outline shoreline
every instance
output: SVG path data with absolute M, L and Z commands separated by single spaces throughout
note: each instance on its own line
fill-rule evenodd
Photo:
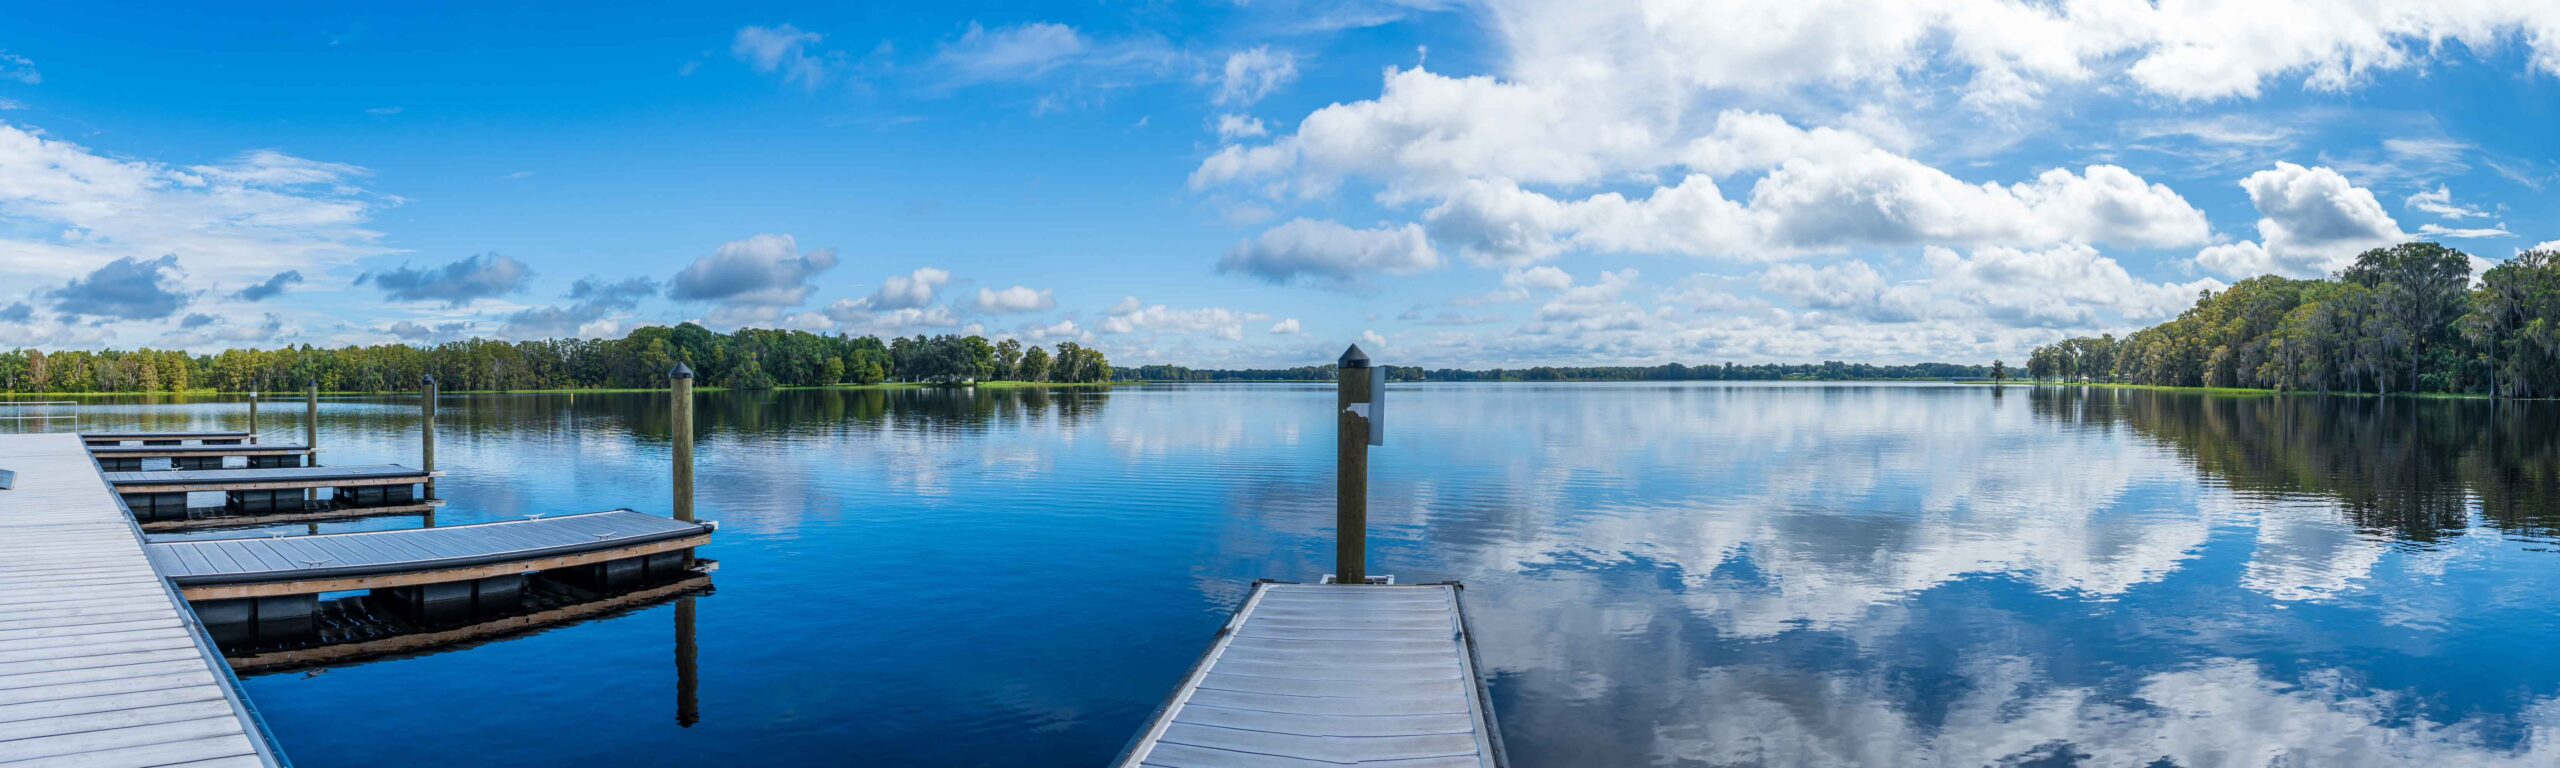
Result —
M 2546 398 L 2496 398 L 2490 395 L 2474 393 L 2414 392 L 2399 392 L 2386 395 L 2367 392 L 2327 392 L 2257 388 L 2223 387 L 2198 387 L 2110 382 L 2074 382 L 2031 380 L 2012 380 L 2001 385 L 2066 388 L 2071 387 L 2182 392 L 2223 396 L 2276 397 L 2293 396 L 2318 397 L 2431 399 L 2446 400 L 2533 400 Z M 1972 382 L 1980 384 L 1992 384 L 1992 382 Z
M 0 404 L 38 398 L 108 398 L 154 396 L 247 396 L 247 392 L 206 389 L 191 389 L 175 391 L 96 392 L 44 392 L 0 393 Z M 441 390 L 440 395 L 546 394 L 623 394 L 668 392 L 668 388 L 614 388 L 601 387 L 504 390 Z M 872 384 L 845 384 L 814 386 L 781 386 L 766 388 L 762 391 L 880 390 L 901 389 L 958 388 L 965 385 L 943 385 L 920 382 L 884 382 Z M 964 386 L 986 389 L 1069 388 L 1108 388 L 1115 385 L 1138 385 L 1152 382 L 1051 382 L 987 381 Z M 336 397 L 416 394 L 417 389 L 396 390 L 323 390 L 317 394 Z M 301 390 L 262 393 L 261 402 L 290 402 L 300 399 Z M 694 387 L 695 392 L 757 391 L 707 385 Z
M 1804 379 L 1666 380 L 1631 379 L 1627 380 L 1504 380 L 1395 382 L 1403 384 L 1652 384 L 1701 382 L 1769 384 L 1935 384 L 2066 388 L 2070 387 L 2178 392 L 2237 397 L 2291 396 L 2463 400 L 2500 400 L 2487 394 L 2429 392 L 2381 394 L 2230 387 L 2198 387 L 2111 382 L 2075 382 L 2023 379 L 1995 382 L 1983 380 L 1915 379 Z M 1332 380 L 1286 379 L 1238 379 L 1203 381 L 1165 379 L 1106 382 L 1036 382 L 997 380 L 958 385 L 911 382 L 769 387 L 763 391 L 847 391 L 944 388 L 1009 389 L 1110 389 L 1115 387 L 1175 384 L 1208 385 L 1243 384 L 1332 384 Z M 40 398 L 99 399 L 155 396 L 238 397 L 248 393 L 207 389 L 175 391 L 133 392 L 52 392 L 0 393 L 0 404 Z M 442 395 L 551 395 L 664 393 L 666 388 L 616 388 L 602 387 L 510 390 L 447 390 Z M 336 397 L 415 394 L 416 390 L 353 391 L 325 390 L 318 394 Z M 262 401 L 281 403 L 298 399 L 299 392 L 287 391 L 261 397 Z M 696 392 L 758 391 L 718 386 L 698 386 Z

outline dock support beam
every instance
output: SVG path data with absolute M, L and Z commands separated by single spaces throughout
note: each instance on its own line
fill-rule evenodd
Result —
M 1354 403 L 1374 403 L 1370 359 L 1354 344 L 1338 360 L 1337 405 L 1337 548 L 1335 584 L 1366 585 L 1365 550 L 1367 510 L 1368 454 L 1370 419 L 1350 408 Z
M 694 522 L 694 467 L 693 370 L 680 362 L 670 373 L 672 464 L 672 513 L 675 520 L 686 522 Z
M 435 452 L 436 448 L 436 411 L 438 388 L 436 379 L 430 374 L 422 378 L 421 418 L 422 422 L 422 469 L 431 475 L 423 483 L 425 499 L 432 501 L 437 498 L 435 483 L 432 474 L 436 468 Z

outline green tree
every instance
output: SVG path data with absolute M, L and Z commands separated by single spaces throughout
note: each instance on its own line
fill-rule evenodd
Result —
M 1049 370 L 1051 363 L 1050 355 L 1040 346 L 1032 346 L 1024 354 L 1018 365 L 1014 376 L 1016 380 L 1035 382 L 1048 380 Z

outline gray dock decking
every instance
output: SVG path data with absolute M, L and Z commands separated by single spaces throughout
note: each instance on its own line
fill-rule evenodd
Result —
M 164 575 L 183 588 L 348 578 L 458 569 L 621 549 L 644 544 L 708 535 L 715 526 L 710 523 L 688 523 L 624 510 L 454 527 L 282 537 L 149 542 L 149 557 Z
M 223 660 L 172 586 L 155 573 L 138 531 L 95 469 L 82 440 L 70 434 L 0 435 L 0 466 L 18 472 L 16 487 L 0 491 L 0 764 L 96 766 L 273 766 L 281 762 Z
M 273 489 L 418 483 L 441 474 L 399 465 L 363 465 L 354 466 L 112 472 L 103 473 L 106 482 L 120 493 Z
M 1420 767 L 1505 765 L 1494 719 L 1479 680 L 1456 584 L 1357 586 L 1287 584 L 1259 582 L 1203 658 L 1128 751 L 1120 765 L 1177 768 L 1232 766 L 1272 768 L 1354 765 Z

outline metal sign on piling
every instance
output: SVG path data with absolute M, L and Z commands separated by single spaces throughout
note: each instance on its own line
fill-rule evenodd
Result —
M 1365 563 L 1368 447 L 1383 444 L 1383 410 L 1384 368 L 1373 368 L 1368 356 L 1354 344 L 1338 359 L 1337 410 L 1337 559 L 1335 577 L 1338 584 L 1368 584 Z

